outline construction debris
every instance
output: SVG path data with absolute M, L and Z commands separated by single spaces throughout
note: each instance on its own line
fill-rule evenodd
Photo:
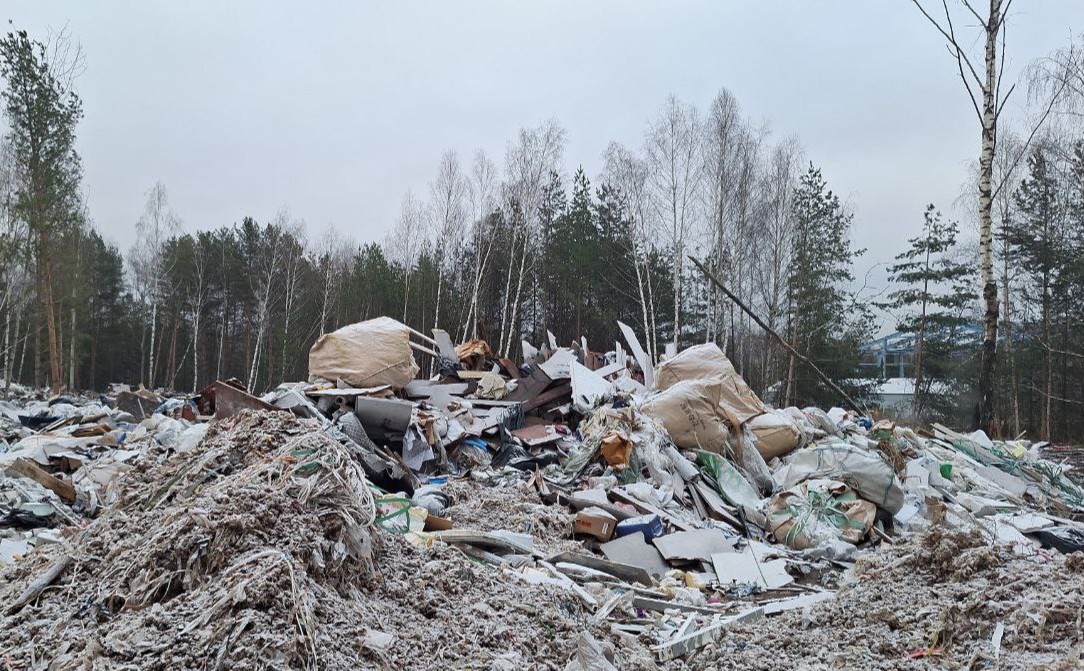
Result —
M 22 399 L 0 406 L 6 439 L 0 456 L 0 595 L 6 605 L 0 644 L 8 668 L 551 668 L 914 668 L 917 659 L 962 669 L 987 659 L 1004 669 L 1079 663 L 1080 579 L 1084 542 L 1084 494 L 1064 465 L 1041 458 L 1038 446 L 933 426 L 918 431 L 835 408 L 770 408 L 757 397 L 715 345 L 694 346 L 653 367 L 629 326 L 619 325 L 633 354 L 588 351 L 586 344 L 527 346 L 522 365 L 495 356 L 484 340 L 456 344 L 440 329 L 430 338 L 385 317 L 327 333 L 313 346 L 309 381 L 285 384 L 258 398 L 234 380 L 219 381 L 193 397 L 119 387 L 103 398 Z M 421 381 L 415 356 L 430 357 L 432 377 Z

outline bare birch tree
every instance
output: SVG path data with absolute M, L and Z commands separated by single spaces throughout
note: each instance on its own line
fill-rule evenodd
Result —
M 256 339 L 249 371 L 247 387 L 255 392 L 266 335 L 268 331 L 272 307 L 278 296 L 276 281 L 285 252 L 284 235 L 290 224 L 290 215 L 287 207 L 281 207 L 260 238 L 261 249 L 257 250 L 255 267 L 249 269 L 250 283 L 255 301 Z
M 762 234 L 758 240 L 759 248 L 758 261 L 754 266 L 761 301 L 764 305 L 767 325 L 773 330 L 779 330 L 782 325 L 781 321 L 786 312 L 788 262 L 792 255 L 794 226 L 792 204 L 803 155 L 802 148 L 796 139 L 790 138 L 773 147 L 767 160 L 767 168 L 760 177 L 758 189 L 763 202 Z M 769 345 L 765 349 L 762 361 L 762 379 L 766 382 L 773 378 L 773 348 Z
M 627 148 L 612 141 L 604 153 L 604 180 L 620 191 L 626 209 L 632 217 L 628 231 L 636 275 L 638 295 L 642 318 L 642 324 L 647 340 L 648 350 L 653 360 L 658 359 L 656 317 L 649 256 L 654 224 L 648 190 L 648 170 L 644 161 Z
M 478 337 L 477 326 L 480 287 L 496 238 L 488 229 L 489 216 L 496 207 L 497 189 L 497 168 L 481 149 L 474 156 L 470 180 L 468 184 L 474 224 L 473 244 L 474 254 L 472 265 L 471 295 L 467 314 L 463 327 L 461 340 Z
M 559 172 L 565 141 L 565 131 L 554 118 L 532 129 L 521 129 L 516 142 L 510 145 L 506 154 L 506 200 L 515 202 L 522 211 L 522 223 L 514 234 L 512 248 L 514 253 L 510 254 L 509 278 L 519 255 L 514 294 L 509 283 L 502 311 L 502 324 L 500 350 L 503 356 L 509 356 L 514 344 L 520 342 L 516 335 L 525 279 L 533 261 L 531 246 L 537 237 L 542 190 L 552 172 Z M 520 244 L 519 251 L 514 250 L 517 237 Z
M 292 320 L 303 300 L 304 285 L 302 281 L 305 269 L 307 236 L 304 220 L 294 219 L 287 224 L 284 230 L 282 260 L 280 275 L 282 279 L 283 310 L 284 320 L 280 361 L 280 378 L 285 380 L 288 370 L 288 347 L 290 343 Z
M 400 266 L 403 273 L 403 296 L 402 321 L 406 322 L 410 293 L 410 282 L 419 254 L 426 237 L 424 209 L 411 190 L 404 195 L 397 221 L 390 235 L 385 240 L 385 255 L 392 262 Z
M 165 288 L 163 283 L 170 270 L 166 265 L 165 246 L 168 239 L 181 232 L 181 222 L 170 206 L 168 192 L 164 183 L 158 181 L 147 191 L 144 212 L 136 224 L 136 240 L 129 252 L 129 263 L 133 275 L 136 292 L 145 308 L 149 310 L 150 344 L 145 363 L 147 378 L 146 385 L 153 388 L 156 377 L 156 345 L 158 308 Z
M 656 216 L 663 222 L 672 256 L 672 273 L 674 308 L 673 343 L 676 349 L 680 344 L 683 287 L 682 280 L 687 238 L 695 222 L 696 203 L 702 179 L 702 164 L 699 157 L 700 120 L 697 110 L 680 102 L 676 97 L 670 95 L 646 135 L 646 158 L 649 169 L 649 183 Z
M 319 274 L 320 304 L 319 335 L 328 332 L 328 323 L 334 311 L 344 275 L 348 272 L 350 261 L 350 241 L 343 238 L 334 226 L 329 226 L 321 237 L 316 257 L 312 262 Z
M 949 52 L 978 119 L 981 131 L 981 147 L 978 165 L 977 191 L 979 232 L 979 269 L 982 288 L 981 296 L 984 304 L 982 358 L 979 380 L 979 425 L 991 431 L 994 423 L 994 373 L 996 363 L 1000 305 L 994 266 L 993 208 L 995 195 L 994 164 L 998 141 L 999 122 L 1016 85 L 1012 84 L 1003 92 L 1007 19 L 1013 0 L 989 0 L 986 8 L 975 0 L 956 0 L 950 10 L 949 0 L 941 0 L 939 8 L 933 1 L 912 0 L 913 4 L 946 41 Z M 1063 77 L 1049 80 L 1054 85 L 1046 87 L 1047 100 L 1046 107 L 1021 149 L 1025 151 L 1038 130 L 1067 87 L 1067 80 Z M 983 47 L 981 62 L 969 51 L 966 38 L 956 30 L 961 21 L 977 27 Z M 976 7 L 984 7 L 981 13 Z
M 192 325 L 193 373 L 192 390 L 195 394 L 199 390 L 200 338 L 203 312 L 207 304 L 210 291 L 210 267 L 213 242 L 209 234 L 202 232 L 197 234 L 193 241 L 192 264 L 192 272 L 187 293 L 187 303 L 191 315 Z
M 731 286 L 730 271 L 738 264 L 732 263 L 735 215 L 732 203 L 736 195 L 735 183 L 738 172 L 736 162 L 739 155 L 743 122 L 740 115 L 740 106 L 732 94 L 724 89 L 713 99 L 707 121 L 704 125 L 704 187 L 700 193 L 709 227 L 710 243 L 709 265 L 714 274 Z M 722 293 L 713 284 L 709 289 L 707 340 L 718 342 L 725 351 L 727 345 L 725 332 Z
M 440 322 L 443 290 L 446 274 L 452 270 L 459 261 L 464 245 L 465 228 L 468 215 L 467 200 L 470 190 L 468 178 L 462 171 L 457 154 L 453 151 L 446 151 L 441 159 L 436 178 L 429 186 L 430 194 L 429 213 L 436 235 L 437 291 L 434 319 L 434 326 L 440 328 Z

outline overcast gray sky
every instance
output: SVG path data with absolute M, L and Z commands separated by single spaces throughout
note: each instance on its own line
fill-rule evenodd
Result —
M 79 136 L 91 213 L 99 229 L 126 250 L 148 187 L 162 179 L 188 230 L 231 224 L 249 214 L 264 222 L 284 204 L 316 234 L 330 223 L 361 241 L 379 240 L 392 224 L 405 189 L 423 193 L 443 150 L 454 147 L 465 157 L 482 147 L 499 163 L 517 128 L 556 116 L 567 130 L 566 172 L 582 163 L 591 177 L 600 169 L 602 151 L 611 139 L 639 147 L 646 124 L 669 93 L 704 109 L 721 86 L 731 89 L 751 117 L 770 122 L 776 136 L 797 135 L 834 190 L 847 199 L 856 215 L 856 242 L 871 249 L 857 271 L 892 257 L 916 230 L 928 201 L 949 212 L 979 147 L 978 124 L 942 40 L 907 0 L 609 1 L 260 2 L 77 2 L 8 0 L 1 12 L 37 37 L 65 23 L 86 49 L 87 70 L 77 85 L 86 105 Z M 1033 59 L 1065 45 L 1084 24 L 1082 0 L 1015 0 L 1007 47 L 1010 76 Z

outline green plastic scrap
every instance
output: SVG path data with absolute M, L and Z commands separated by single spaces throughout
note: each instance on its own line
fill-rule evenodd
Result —
M 729 503 L 737 507 L 747 506 L 755 508 L 762 500 L 750 483 L 732 463 L 716 453 L 704 451 L 696 451 L 698 465 L 703 473 L 711 478 L 716 483 L 719 494 Z

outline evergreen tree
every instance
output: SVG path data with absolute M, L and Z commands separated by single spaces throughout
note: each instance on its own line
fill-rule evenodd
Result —
M 8 137 L 17 171 L 21 176 L 14 194 L 14 214 L 27 224 L 30 251 L 37 281 L 41 313 L 44 319 L 48 345 L 50 383 L 56 391 L 62 384 L 62 347 L 58 335 L 57 297 L 55 291 L 58 258 L 57 249 L 65 233 L 82 222 L 82 204 L 79 190 L 82 174 L 81 160 L 75 149 L 75 128 L 82 116 L 82 103 L 70 86 L 70 77 L 62 78 L 50 62 L 46 45 L 30 39 L 25 31 L 12 31 L 0 39 L 0 74 L 7 83 L 1 95 L 9 128 Z
M 1059 316 L 1064 314 L 1063 298 L 1067 293 L 1072 246 L 1066 225 L 1057 179 L 1048 157 L 1048 148 L 1039 144 L 1028 158 L 1028 174 L 1014 194 L 1018 218 L 1007 225 L 1004 232 L 1009 248 L 1010 259 L 1018 270 L 1018 276 L 1024 279 L 1022 292 L 1025 300 L 1038 306 L 1038 319 L 1033 321 L 1032 334 L 1041 363 L 1040 379 L 1031 385 L 1039 395 L 1039 434 L 1048 439 L 1052 434 L 1051 418 L 1053 395 L 1053 347 L 1059 324 Z
M 915 341 L 913 415 L 922 419 L 947 419 L 958 396 L 963 375 L 962 362 L 969 347 L 963 340 L 962 330 L 968 323 L 967 308 L 973 301 L 974 266 L 955 260 L 957 223 L 944 221 L 932 203 L 925 210 L 922 235 L 909 240 L 910 249 L 896 256 L 897 263 L 889 268 L 889 280 L 900 287 L 888 295 L 888 299 L 881 307 L 907 313 L 899 319 L 897 327 L 900 332 L 914 334 Z
M 856 400 L 868 395 L 872 387 L 870 382 L 856 379 L 859 357 L 859 345 L 869 339 L 872 333 L 872 319 L 868 309 L 858 303 L 848 289 L 854 279 L 851 270 L 854 260 L 865 251 L 852 249 L 850 238 L 851 214 L 845 212 L 837 196 L 829 190 L 820 170 L 810 164 L 808 171 L 802 176 L 794 195 L 795 242 L 788 283 L 790 316 L 786 331 L 790 344 Z M 785 396 L 788 405 L 814 405 L 829 406 L 842 402 L 812 369 L 793 356 L 789 363 Z

